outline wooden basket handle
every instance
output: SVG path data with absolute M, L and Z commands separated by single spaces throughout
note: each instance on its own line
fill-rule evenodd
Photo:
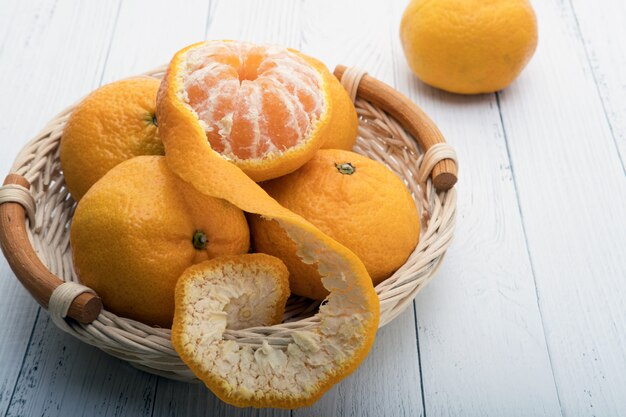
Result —
M 366 74 L 361 80 L 358 86 L 357 95 L 381 108 L 397 120 L 417 141 L 422 150 L 426 152 L 434 145 L 441 143 L 446 143 L 444 137 L 433 121 L 411 100 L 386 84 Z M 437 190 L 446 191 L 453 187 L 457 181 L 457 165 L 453 159 L 441 159 L 434 167 L 431 172 L 431 176 L 433 184 Z M 338 64 L 333 74 L 340 80 L 348 67 Z
M 38 302 L 42 306 L 47 309 L 53 292 L 58 287 L 65 282 L 53 274 L 44 266 L 33 249 L 27 234 L 25 214 L 25 209 L 21 204 L 14 202 L 5 202 L 0 205 L 0 246 L 11 268 L 22 284 Z M 97 295 L 90 293 L 82 293 L 73 300 L 66 315 L 82 323 L 88 324 L 95 320 L 102 310 L 102 301 Z M 30 183 L 23 177 L 16 174 L 9 174 L 6 178 L 3 185 L 16 184 L 30 190 Z

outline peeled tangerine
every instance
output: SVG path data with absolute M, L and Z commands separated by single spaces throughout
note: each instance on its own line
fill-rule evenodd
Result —
M 203 123 L 185 100 L 184 90 L 190 76 L 185 58 L 186 54 L 201 44 L 181 51 L 172 60 L 162 84 L 157 102 L 157 111 L 164 117 L 160 119 L 160 133 L 164 143 L 168 165 L 178 176 L 204 194 L 226 200 L 245 211 L 276 220 L 297 246 L 299 255 L 306 263 L 315 263 L 329 295 L 317 314 L 305 328 L 287 333 L 290 341 L 282 346 L 272 346 L 268 337 L 260 347 L 222 338 L 223 329 L 212 325 L 212 318 L 205 316 L 188 317 L 182 324 L 177 318 L 174 328 L 172 342 L 179 355 L 216 395 L 226 402 L 238 406 L 294 408 L 312 404 L 329 388 L 354 370 L 366 356 L 372 346 L 379 320 L 379 303 L 370 278 L 363 264 L 355 254 L 326 235 L 306 220 L 280 205 L 274 200 L 236 165 L 227 161 L 209 145 Z
M 173 60 L 176 74 L 183 79 L 175 92 L 178 102 L 194 115 L 210 146 L 225 159 L 237 165 L 256 182 L 277 177 L 293 171 L 307 161 L 321 146 L 350 149 L 355 142 L 358 124 L 356 112 L 349 97 L 338 81 L 321 62 L 292 49 L 276 46 L 233 41 L 210 41 L 189 46 L 177 53 Z M 171 125 L 170 109 L 162 104 L 157 111 L 160 127 Z

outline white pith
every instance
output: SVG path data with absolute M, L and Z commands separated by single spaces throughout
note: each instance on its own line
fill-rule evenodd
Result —
M 327 301 L 320 309 L 310 328 L 291 333 L 291 341 L 285 346 L 273 347 L 266 340 L 260 348 L 222 339 L 226 325 L 226 316 L 223 311 L 233 297 L 241 297 L 239 292 L 252 289 L 240 289 L 241 283 L 230 276 L 218 284 L 229 288 L 220 291 L 208 301 L 202 301 L 196 296 L 202 292 L 192 288 L 188 288 L 185 319 L 183 325 L 183 349 L 192 360 L 195 367 L 218 383 L 227 396 L 231 395 L 239 401 L 302 401 L 316 396 L 329 381 L 345 375 L 345 369 L 363 347 L 373 316 L 366 292 L 354 289 L 353 271 L 347 259 L 330 248 L 312 233 L 278 220 L 293 241 L 298 242 L 299 252 L 305 262 L 319 261 L 319 272 L 324 276 L 323 283 L 330 291 Z M 257 286 L 253 296 L 259 303 L 267 303 L 269 294 Z M 210 307 L 198 309 L 198 302 Z

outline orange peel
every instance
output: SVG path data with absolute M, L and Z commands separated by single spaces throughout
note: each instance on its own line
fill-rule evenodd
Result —
M 333 385 L 356 369 L 371 349 L 379 322 L 379 302 L 366 268 L 354 253 L 326 235 L 306 220 L 280 205 L 238 167 L 221 157 L 208 143 L 205 131 L 196 114 L 183 100 L 184 80 L 182 70 L 184 49 L 173 58 L 161 85 L 157 101 L 161 137 L 165 146 L 167 163 L 171 170 L 204 194 L 224 199 L 245 211 L 276 220 L 298 247 L 298 254 L 305 262 L 316 264 L 324 286 L 330 293 L 307 328 L 289 332 L 292 340 L 285 346 L 273 346 L 266 342 L 260 347 L 254 348 L 234 340 L 213 339 L 200 353 L 197 345 L 186 342 L 181 336 L 185 331 L 175 321 L 172 342 L 182 359 L 221 400 L 236 406 L 295 408 L 312 404 Z M 200 368 L 209 358 L 214 365 L 200 372 Z
M 205 343 L 209 343 L 204 336 L 213 337 L 214 341 L 220 340 L 225 329 L 243 329 L 252 327 L 273 325 L 281 322 L 289 294 L 288 270 L 280 259 L 266 254 L 240 254 L 242 255 L 223 256 L 191 266 L 183 272 L 176 285 L 174 322 L 173 331 L 177 335 L 172 337 L 183 340 L 187 343 L 194 343 L 194 340 L 201 340 Z M 206 373 L 201 367 L 198 371 Z

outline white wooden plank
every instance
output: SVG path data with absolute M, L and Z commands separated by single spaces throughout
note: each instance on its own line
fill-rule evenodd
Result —
M 586 51 L 595 83 L 602 100 L 603 108 L 607 116 L 610 130 L 620 153 L 622 168 L 626 165 L 626 80 L 623 70 L 626 66 L 626 50 L 623 43 L 626 38 L 626 26 L 624 22 L 626 18 L 626 3 L 619 0 L 604 0 L 600 8 L 595 2 L 575 0 L 570 0 L 574 11 L 579 33 L 584 43 Z
M 251 2 L 219 2 L 208 33 L 208 38 L 231 38 L 276 43 L 296 47 L 326 62 L 332 70 L 335 63 L 343 63 L 346 55 L 353 64 L 365 67 L 372 64 L 373 74 L 387 80 L 392 78 L 389 49 L 379 41 L 381 33 L 372 30 L 368 23 L 380 23 L 380 13 L 381 5 L 377 2 L 369 1 L 358 7 L 368 12 L 362 12 L 355 18 L 346 20 L 350 13 L 354 14 L 354 3 L 326 1 L 300 4 L 301 10 L 295 9 L 297 2 L 273 2 L 272 7 L 267 9 L 259 4 Z M 351 377 L 344 380 L 309 410 L 294 411 L 294 415 L 303 415 L 336 413 L 345 414 L 349 409 L 350 415 L 373 415 L 380 410 L 381 402 L 376 399 L 386 386 L 395 386 L 399 389 L 386 391 L 385 397 L 389 402 L 397 404 L 398 409 L 409 410 L 414 416 L 421 412 L 422 406 L 421 401 L 418 363 L 414 324 L 410 314 L 404 320 L 380 335 L 388 343 L 393 340 L 394 348 L 409 354 L 397 363 L 380 352 L 367 360 L 368 368 L 358 371 L 359 377 Z M 342 41 L 342 40 L 365 38 L 364 47 L 358 50 L 353 42 Z M 382 372 L 386 369 L 397 369 L 404 365 L 405 372 Z M 339 37 L 332 42 L 333 47 L 329 48 L 329 32 Z M 325 19 L 320 19 L 319 10 L 325 11 Z M 384 54 L 388 54 L 387 59 L 380 59 Z M 342 26 L 343 31 L 332 30 Z M 387 378 L 379 378 L 382 373 Z
M 190 44 L 200 41 L 204 38 L 209 9 L 209 2 L 202 0 L 185 1 L 184 7 L 178 7 L 170 1 L 164 0 L 134 0 L 123 2 L 112 43 L 103 78 L 104 83 L 135 75 L 168 63 L 173 56 L 175 52 Z
M 458 213 L 455 240 L 438 275 L 416 299 L 416 308 L 422 366 L 426 415 L 470 416 L 557 416 L 560 411 L 535 293 L 532 271 L 528 256 L 501 123 L 494 95 L 464 96 L 449 94 L 427 86 L 419 81 L 410 73 L 401 50 L 398 32 L 400 17 L 407 2 L 399 0 L 394 2 L 393 23 L 387 29 L 391 32 L 397 87 L 405 92 L 435 120 L 446 138 L 456 149 L 460 159 Z
M 180 416 L 209 417 L 221 416 L 236 417 L 286 417 L 290 415 L 289 410 L 269 409 L 237 408 L 229 405 L 223 402 L 216 397 L 202 384 L 193 384 L 178 382 L 161 378 L 158 384 L 158 392 L 154 409 L 153 417 L 176 417 Z
M 536 280 L 540 306 L 564 415 L 618 416 L 626 413 L 626 317 L 624 313 L 626 302 L 626 263 L 624 255 L 626 246 L 626 191 L 624 173 L 606 117 L 569 2 L 551 1 L 535 2 L 540 25 L 540 39 L 536 57 L 516 84 L 502 93 L 500 104 Z
M 24 2 L 25 13 L 21 12 L 11 18 L 1 57 L 0 68 L 3 78 L 1 86 L 3 99 L 0 103 L 0 109 L 5 116 L 0 119 L 0 128 L 3 143 L 2 162 L 9 161 L 9 165 L 23 144 L 38 132 L 45 122 L 90 90 L 100 80 L 113 22 L 116 16 L 118 2 L 97 6 L 80 3 L 76 4 L 65 1 L 56 2 L 41 0 L 37 2 Z
M 300 40 L 299 15 L 300 11 L 298 2 L 287 0 L 273 0 L 269 2 L 257 2 L 249 0 L 232 0 L 226 1 L 222 0 L 215 3 L 212 7 L 212 13 L 207 33 L 207 39 L 230 39 L 263 43 L 273 43 L 295 48 L 299 48 Z
M 138 73 L 155 66 L 166 63 L 176 51 L 189 44 L 202 40 L 205 36 L 208 13 L 206 2 L 200 1 L 186 4 L 185 8 L 170 10 L 171 2 L 161 1 L 156 5 L 152 2 L 143 2 L 146 4 L 136 4 L 129 8 L 123 7 L 113 43 L 116 53 L 112 53 L 107 64 L 106 79 L 114 79 Z M 229 416 L 240 415 L 258 415 L 256 410 L 240 410 L 223 403 L 201 384 L 189 384 L 172 381 L 165 378 L 159 378 L 154 394 L 155 401 L 152 415 L 181 415 L 206 416 L 225 415 Z M 128 50 L 127 39 L 136 33 L 133 25 L 143 14 L 146 7 L 150 7 L 154 14 L 154 19 L 141 30 L 141 37 L 133 41 L 133 50 Z M 171 21 L 186 22 L 185 26 L 176 32 L 162 31 Z M 268 416 L 287 415 L 284 411 L 272 412 L 271 410 L 260 414 Z M 149 43 L 158 43 L 159 48 L 144 48 Z M 127 57 L 136 54 L 129 62 Z M 155 38 L 155 33 L 160 33 L 159 37 Z M 109 77 L 108 72 L 115 74 Z M 213 2 L 212 7 L 217 7 Z
M 4 258 L 0 256 L 0 316 L 9 318 L 0 322 L 0 376 L 0 415 L 4 415 L 9 405 L 14 386 L 18 376 L 21 363 L 33 328 L 36 315 L 38 310 L 37 305 L 17 281 Z M 31 20 L 41 5 L 32 3 L 26 4 L 15 2 L 9 3 L 5 2 L 0 5 L 0 67 L 9 65 L 4 59 L 8 35 L 12 31 L 22 29 L 22 39 L 27 35 L 30 25 L 17 26 L 11 22 L 25 22 Z M 6 120 L 0 120 L 0 139 L 3 149 L 7 146 L 12 133 Z M 7 173 L 15 155 L 4 151 L 0 155 L 0 171 L 3 175 Z M 0 96 L 6 97 L 4 83 L 0 83 Z
M 17 281 L 3 257 L 0 261 L 0 288 L 2 300 L 0 304 L 0 314 L 7 319 L 0 322 L 0 333 L 2 337 L 0 341 L 0 414 L 5 413 L 9 405 L 14 388 L 33 327 L 38 309 L 36 303 Z
M 78 97 L 99 78 L 104 57 L 100 50 L 106 50 L 117 6 L 115 3 L 76 6 L 67 2 L 34 1 L 30 2 L 12 2 L 12 8 L 3 3 L 0 20 L 3 28 L 3 36 L 1 40 L 0 71 L 2 78 L 0 85 L 0 111 L 3 116 L 0 120 L 0 137 L 3 145 L 0 154 L 0 170 L 6 174 L 19 149 L 30 139 L 49 118 Z M 4 414 L 9 406 L 38 309 L 36 303 L 21 286 L 9 268 L 4 258 L 0 258 L 0 315 L 3 319 L 0 328 L 2 339 L 0 346 L 0 414 Z M 89 62 L 83 59 L 84 54 L 91 54 Z M 72 66 L 66 65 L 66 62 L 77 62 Z
M 66 334 L 54 330 L 54 325 L 43 310 L 39 317 L 10 406 L 5 416 L 106 416 L 110 415 L 123 416 L 150 416 L 152 410 L 156 377 L 139 371 L 124 363 Z
M 410 308 L 406 312 L 379 332 L 371 353 L 355 373 L 335 386 L 315 405 L 307 409 L 294 411 L 293 416 L 336 415 L 369 416 L 417 416 L 423 414 L 423 407 L 414 311 Z M 362 1 L 358 3 L 325 0 L 313 2 L 304 2 L 300 13 L 302 33 L 301 50 L 325 62 L 332 71 L 337 64 L 360 67 L 379 79 L 393 85 L 393 56 L 389 39 L 390 8 L 388 3 L 372 0 Z
M 151 415 L 157 386 L 157 378 L 133 368 L 126 364 L 75 340 L 70 336 L 63 333 L 44 315 L 46 321 L 40 318 L 16 388 L 10 412 L 19 415 L 24 412 L 48 415 Z M 201 1 L 188 2 L 185 8 L 171 8 L 171 3 L 165 1 L 124 2 L 115 16 L 119 16 L 114 30 L 107 33 L 107 41 L 103 49 L 107 55 L 105 68 L 102 60 L 99 77 L 89 89 L 93 89 L 100 83 L 139 73 L 168 61 L 176 50 L 203 37 L 207 18 L 207 4 Z M 169 19 L 186 22 L 183 28 L 175 33 L 161 30 Z M 146 21 L 145 10 L 150 10 L 152 18 Z M 94 18 L 84 11 L 80 18 Z M 32 382 L 42 379 L 38 384 Z
M 292 411 L 294 417 L 335 416 L 375 417 L 386 416 L 423 416 L 423 408 L 417 346 L 415 335 L 415 317 L 413 309 L 409 308 L 392 322 L 379 330 L 372 351 L 356 371 L 328 391 L 319 402 L 310 407 Z
M 0 59 L 2 58 L 5 42 L 5 40 L 11 29 L 10 22 L 19 16 L 24 16 L 24 12 L 29 8 L 35 6 L 34 1 L 27 5 L 21 4 L 18 2 L 0 1 Z
M 414 315 L 411 308 L 380 331 L 371 353 L 361 366 L 350 376 L 334 387 L 312 407 L 294 410 L 291 415 L 300 417 L 315 416 L 409 416 L 416 417 L 422 415 L 422 407 L 416 343 L 414 335 Z M 202 386 L 159 379 L 153 417 L 160 417 L 182 415 L 205 416 L 290 416 L 289 410 L 265 409 L 260 410 L 235 408 L 221 402 Z
M 244 40 L 255 42 L 274 43 L 298 48 L 299 36 L 298 28 L 294 25 L 297 20 L 298 6 L 296 2 L 285 0 L 266 2 L 255 2 L 243 0 L 217 1 L 212 3 L 206 35 L 206 39 L 223 39 Z M 202 385 L 194 387 L 163 380 L 159 382 L 159 393 L 165 387 L 166 392 L 176 392 L 174 395 L 157 396 L 157 405 L 158 415 L 169 415 L 172 406 L 164 401 L 178 396 L 188 399 L 184 409 L 194 410 L 197 415 L 224 416 L 290 416 L 289 411 L 274 409 L 257 410 L 251 409 L 239 409 L 223 403 Z
M 292 46 L 297 46 L 298 36 L 292 20 L 295 13 L 295 2 L 285 1 L 273 2 L 271 8 L 266 7 L 265 3 L 238 0 L 212 2 L 206 39 L 224 39 L 247 40 L 258 42 L 276 43 Z M 264 410 L 248 409 L 239 409 L 223 403 L 202 385 L 191 385 L 160 379 L 159 383 L 155 409 L 155 415 L 179 415 L 179 414 L 217 416 L 290 416 L 289 411 L 268 409 Z
M 360 67 L 365 70 L 371 75 L 389 84 L 393 84 L 393 61 L 390 47 L 389 26 L 394 24 L 391 20 L 389 3 L 369 0 L 360 2 L 348 1 L 341 2 L 325 0 L 302 2 L 301 22 L 302 39 L 301 43 L 302 51 L 325 62 L 332 72 L 337 64 Z

